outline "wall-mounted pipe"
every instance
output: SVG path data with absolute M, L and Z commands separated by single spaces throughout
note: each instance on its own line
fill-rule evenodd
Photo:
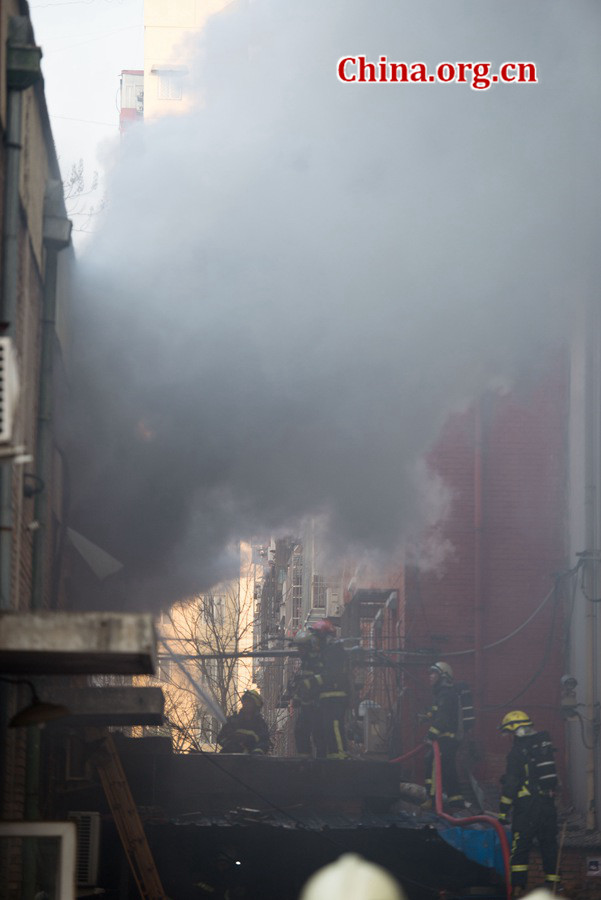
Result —
M 593 297 L 589 302 L 587 311 L 586 332 L 585 409 L 585 520 L 586 548 L 590 557 L 585 566 L 586 595 L 594 600 L 600 596 L 601 584 L 599 574 L 601 547 L 601 340 L 599 332 L 601 321 L 598 297 Z M 587 609 L 585 617 L 587 638 L 586 653 L 586 694 L 587 718 L 593 723 L 599 699 L 599 618 L 596 604 L 586 597 Z M 596 830 L 598 821 L 597 804 L 600 800 L 598 751 L 594 732 L 591 736 L 591 748 L 587 750 L 586 769 L 586 830 Z
M 474 588 L 473 605 L 474 627 L 474 692 L 475 708 L 478 713 L 483 708 L 483 692 L 484 688 L 483 679 L 483 600 L 482 596 L 483 586 L 482 559 L 483 537 L 483 501 L 482 497 L 483 483 L 483 398 L 475 404 L 474 415 L 474 472 L 473 479 L 474 501 L 473 521 L 474 533 L 474 563 L 473 574 Z M 475 729 L 476 738 L 480 729 L 481 716 L 476 714 Z

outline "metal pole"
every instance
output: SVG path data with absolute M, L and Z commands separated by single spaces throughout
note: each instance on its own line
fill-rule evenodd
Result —
M 595 600 L 599 597 L 600 584 L 599 573 L 601 542 L 600 528 L 601 432 L 601 348 L 599 330 L 601 326 L 598 298 L 591 298 L 587 310 L 585 438 L 586 495 L 586 548 L 590 556 L 585 569 L 587 610 L 585 616 L 587 637 L 586 658 L 586 694 L 587 716 L 590 722 L 594 723 L 599 695 L 598 681 L 599 621 Z M 596 746 L 597 734 L 593 724 L 590 735 L 591 739 L 586 762 L 586 830 L 594 831 L 597 825 L 596 803 L 598 792 L 598 755 Z

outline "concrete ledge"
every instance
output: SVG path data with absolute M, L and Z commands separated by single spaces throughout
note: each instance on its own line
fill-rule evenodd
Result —
M 163 691 L 157 687 L 117 687 L 57 688 L 39 690 L 43 700 L 63 705 L 68 708 L 70 715 L 49 723 L 48 728 L 53 725 L 57 727 L 100 726 L 154 726 L 163 724 L 164 702 Z
M 21 613 L 9 611 L 0 613 L 0 671 L 14 674 L 153 674 L 156 667 L 156 636 L 151 614 L 105 613 L 91 612 L 83 613 L 52 611 Z

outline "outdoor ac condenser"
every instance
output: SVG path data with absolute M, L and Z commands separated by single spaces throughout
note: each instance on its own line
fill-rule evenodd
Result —
M 75 823 L 77 832 L 77 853 L 76 874 L 78 886 L 93 886 L 97 885 L 100 844 L 100 813 L 93 811 L 72 811 L 67 814 L 67 818 Z
M 341 601 L 341 595 L 339 590 L 330 588 L 327 588 L 326 594 L 327 600 L 327 617 L 339 618 L 342 614 L 343 610 L 343 605 Z
M 388 716 L 386 711 L 378 706 L 367 706 L 364 711 L 364 752 L 368 754 L 385 754 L 388 749 Z
M 0 445 L 7 445 L 13 442 L 18 398 L 19 394 L 19 382 L 16 352 L 11 338 L 5 337 L 0 337 Z

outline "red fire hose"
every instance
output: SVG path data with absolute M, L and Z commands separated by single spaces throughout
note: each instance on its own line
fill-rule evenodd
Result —
M 493 825 L 499 837 L 505 871 L 506 891 L 507 900 L 511 900 L 510 850 L 504 828 L 498 820 L 490 816 L 480 815 L 458 818 L 450 816 L 443 811 L 441 765 L 440 749 L 438 742 L 434 740 L 433 745 L 435 773 L 435 805 L 437 815 L 447 821 L 462 827 L 479 822 Z
M 495 817 L 483 815 L 468 816 L 461 818 L 456 818 L 445 813 L 443 809 L 442 791 L 441 760 L 440 750 L 438 742 L 432 742 L 434 757 L 435 793 L 435 808 L 438 816 L 448 822 L 461 827 L 477 823 L 485 823 L 491 825 L 495 830 L 499 838 L 503 859 L 505 874 L 506 896 L 507 900 L 511 900 L 510 850 L 505 831 L 500 822 Z M 389 761 L 396 763 L 404 762 L 417 754 L 425 750 L 426 744 L 420 744 L 406 754 Z

